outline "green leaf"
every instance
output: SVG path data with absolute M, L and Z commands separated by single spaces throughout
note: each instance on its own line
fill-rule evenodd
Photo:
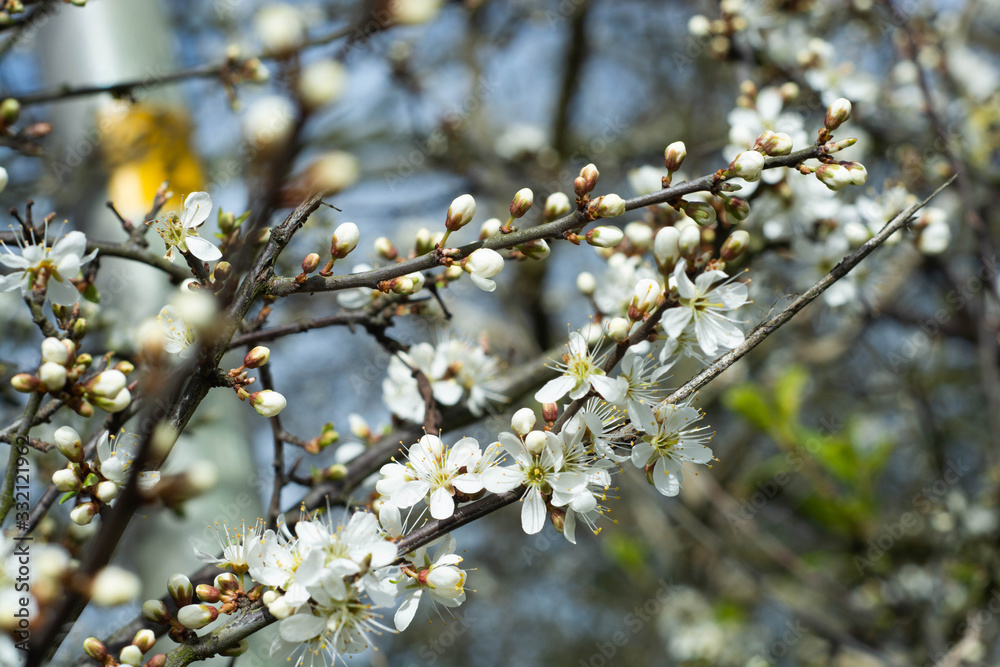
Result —
M 752 384 L 742 384 L 727 391 L 723 397 L 723 401 L 727 408 L 739 414 L 749 421 L 759 430 L 767 432 L 771 430 L 777 421 L 773 411 L 766 401 L 760 388 Z
M 78 495 L 78 491 L 71 491 L 63 494 L 59 500 L 59 504 L 62 504 Z

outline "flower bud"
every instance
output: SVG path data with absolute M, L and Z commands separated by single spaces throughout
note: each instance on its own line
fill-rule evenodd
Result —
M 57 448 L 68 460 L 78 463 L 83 461 L 84 452 L 81 439 L 78 433 L 72 427 L 64 426 L 56 430 L 53 436 L 54 441 Z
M 597 198 L 590 203 L 588 209 L 592 216 L 596 218 L 602 218 L 615 217 L 626 213 L 626 205 L 624 200 L 619 196 L 615 194 L 609 194 Z
M 283 410 L 286 405 L 286 400 L 280 393 L 270 390 L 265 390 L 251 393 L 249 397 L 252 405 L 257 412 L 262 416 L 268 418 L 276 416 Z
M 258 37 L 265 50 L 269 53 L 278 54 L 286 54 L 298 48 L 304 40 L 306 35 L 306 26 L 303 16 L 297 8 L 289 4 L 281 3 L 275 3 L 261 8 L 254 17 L 254 27 Z
M 143 667 L 165 667 L 166 663 L 166 654 L 156 654 L 145 663 Z
M 275 599 L 271 602 L 266 603 L 269 613 L 277 619 L 282 620 L 290 616 L 295 610 L 285 601 L 284 596 L 282 596 Z
M 527 188 L 523 188 L 516 193 L 510 205 L 509 209 L 511 217 L 517 219 L 524 216 L 533 204 L 533 193 L 531 189 Z
M 127 382 L 127 378 L 121 371 L 113 370 L 107 370 L 100 373 L 86 384 L 87 391 L 91 396 L 105 398 L 113 398 L 126 387 Z
M 72 522 L 78 525 L 88 525 L 97 514 L 99 510 L 97 503 L 91 502 L 87 502 L 73 508 L 70 513 L 70 518 Z
M 138 596 L 141 590 L 141 582 L 135 574 L 118 566 L 110 565 L 102 569 L 93 579 L 90 589 L 90 598 L 97 605 L 110 607 L 130 602 Z
M 536 239 L 517 246 L 517 249 L 521 251 L 525 256 L 535 260 L 541 260 L 547 258 L 550 253 L 550 248 L 544 239 Z
M 303 260 L 301 266 L 303 273 L 307 274 L 311 273 L 317 269 L 320 263 L 321 259 L 318 253 L 313 252 L 308 254 Z
M 586 234 L 587 243 L 596 247 L 605 248 L 617 246 L 621 242 L 624 237 L 624 233 L 621 229 L 611 226 L 600 226 L 589 230 Z
M 526 407 L 520 409 L 513 414 L 511 421 L 511 427 L 513 431 L 522 437 L 526 436 L 534 427 L 536 423 L 536 416 L 533 410 Z
M 244 356 L 243 364 L 248 368 L 253 369 L 258 368 L 264 365 L 268 362 L 270 354 L 269 348 L 262 346 L 256 346 Z
M 343 91 L 347 78 L 347 74 L 343 65 L 337 61 L 330 59 L 324 59 L 311 63 L 303 68 L 297 84 L 297 89 L 304 106 L 311 110 L 319 108 L 337 100 Z
M 429 229 L 425 228 L 419 228 L 415 235 L 415 251 L 417 255 L 425 254 L 433 249 L 434 246 L 433 237 Z
M 593 190 L 599 177 L 599 171 L 593 163 L 590 163 L 582 168 L 580 172 L 580 176 L 583 180 L 584 193 L 588 193 Z
M 827 145 L 826 151 L 829 155 L 840 151 L 852 146 L 857 143 L 857 138 L 848 138 Z
M 220 207 L 217 217 L 217 222 L 219 229 L 222 234 L 227 236 L 238 228 L 235 215 L 232 211 L 223 211 Z
M 558 418 L 559 414 L 558 405 L 555 403 L 547 403 L 543 405 L 542 412 L 543 420 L 549 423 L 555 422 Z
M 181 573 L 173 573 L 168 579 L 168 592 L 178 607 L 183 607 L 190 604 L 193 596 L 193 587 L 189 578 L 185 575 Z
M 733 232 L 725 241 L 720 251 L 720 255 L 723 260 L 727 262 L 733 261 L 739 257 L 745 252 L 749 245 L 749 233 L 743 230 L 739 230 Z
M 844 122 L 850 118 L 852 110 L 851 102 L 844 98 L 839 98 L 832 103 L 827 109 L 824 122 L 825 128 L 829 131 L 835 130 Z
M 218 618 L 219 612 L 217 608 L 213 606 L 205 604 L 190 604 L 180 608 L 177 614 L 177 619 L 180 624 L 187 628 L 195 630 L 202 628 L 213 622 Z
M 590 296 L 594 294 L 597 285 L 595 277 L 590 272 L 581 272 L 577 278 L 576 285 L 578 290 L 585 296 Z
M 730 223 L 736 223 L 744 221 L 748 217 L 750 210 L 749 203 L 744 199 L 737 197 L 723 197 L 724 207 L 728 215 Z
M 494 217 L 487 220 L 481 225 L 479 236 L 479 240 L 484 240 L 498 234 L 503 224 L 499 219 Z
M 199 584 L 195 590 L 196 597 L 203 602 L 216 603 L 221 599 L 221 593 L 219 589 L 213 586 L 206 584 Z
M 757 181 L 760 177 L 763 168 L 765 163 L 765 157 L 756 150 L 742 152 L 732 161 L 726 171 L 727 178 L 738 177 L 750 182 Z
M 445 225 L 447 230 L 454 231 L 460 229 L 470 222 L 474 216 L 476 211 L 476 204 L 474 198 L 468 194 L 464 194 L 454 199 L 448 210 Z
M 59 492 L 69 492 L 78 490 L 81 486 L 79 479 L 72 469 L 67 468 L 63 468 L 54 472 L 52 476 L 52 483 Z
M 95 496 L 103 502 L 107 503 L 114 499 L 118 494 L 118 486 L 112 481 L 106 480 L 99 483 L 95 490 Z
M 624 341 L 628 338 L 632 324 L 627 318 L 617 317 L 612 319 L 607 323 L 609 337 L 620 343 Z
M 109 413 L 115 413 L 120 412 L 129 406 L 131 402 L 131 396 L 130 392 L 127 388 L 123 388 L 114 398 L 89 397 L 95 406 Z
M 63 388 L 66 384 L 67 369 L 62 365 L 54 362 L 47 362 L 42 364 L 39 370 L 38 376 L 45 388 L 50 391 L 57 391 Z
M 791 153 L 793 146 L 793 140 L 787 133 L 779 132 L 775 133 L 771 132 L 765 140 L 761 144 L 762 149 L 767 156 L 778 156 L 787 155 Z
M 867 170 L 861 163 L 855 162 L 851 162 L 845 165 L 851 176 L 851 184 L 857 186 L 864 185 L 867 178 Z
M 151 599 L 145 601 L 142 606 L 142 614 L 145 619 L 153 623 L 162 624 L 166 624 L 171 617 L 164 603 L 158 599 Z
M 603 329 L 602 324 L 592 321 L 581 327 L 581 334 L 589 346 L 593 347 L 599 344 L 603 336 Z
M 413 285 L 413 281 L 405 275 L 391 280 L 390 287 L 391 291 L 396 294 L 407 295 L 412 293 Z
M 847 168 L 837 163 L 831 164 L 822 164 L 816 170 L 815 174 L 818 179 L 831 190 L 835 191 L 839 191 L 845 188 L 853 182 L 853 175 Z
M 338 226 L 334 232 L 331 245 L 331 255 L 336 259 L 342 259 L 355 249 L 360 239 L 359 228 L 353 223 L 347 222 Z
M 582 197 L 587 194 L 587 181 L 582 176 L 578 176 L 573 180 L 574 192 L 578 198 Z
M 629 241 L 631 246 L 638 252 L 644 252 L 650 249 L 653 244 L 653 229 L 648 225 L 641 222 L 630 222 L 624 228 L 624 235 Z
M 75 347 L 72 341 L 66 341 L 67 345 L 61 340 L 53 337 L 48 337 L 41 343 L 41 356 L 43 362 L 51 362 L 64 365 L 68 362 L 70 353 L 74 350 Z
M 143 653 L 137 646 L 131 644 L 122 648 L 119 658 L 120 665 L 128 665 L 132 667 L 140 667 L 142 663 Z
M 41 381 L 36 376 L 26 373 L 15 374 L 11 379 L 11 386 L 17 391 L 23 393 L 28 393 L 37 391 L 43 386 Z
M 650 279 L 641 279 L 635 286 L 628 310 L 629 317 L 634 320 L 642 319 L 643 315 L 652 311 L 656 306 L 659 299 L 663 292 L 663 288 L 657 281 Z
M 340 481 L 345 479 L 348 473 L 348 469 L 346 465 L 342 464 L 333 464 L 326 469 L 324 476 L 325 479 L 329 481 Z
M 138 631 L 132 640 L 132 644 L 136 646 L 144 653 L 145 653 L 152 649 L 156 641 L 156 636 L 154 632 L 147 628 L 145 628 Z
M 532 454 L 539 454 L 545 446 L 547 438 L 546 433 L 541 431 L 531 431 L 524 436 L 525 448 Z
M 670 144 L 665 150 L 665 166 L 670 174 L 679 170 L 686 156 L 686 147 L 683 141 L 678 141 Z
M 699 226 L 707 226 L 716 222 L 717 216 L 717 212 L 713 206 L 705 202 L 697 201 L 685 202 L 684 209 L 685 213 L 695 221 Z
M 680 232 L 676 227 L 665 227 L 657 232 L 654 241 L 654 256 L 659 272 L 664 275 L 670 273 L 675 265 L 680 256 L 679 242 Z
M 701 240 L 701 231 L 696 225 L 689 225 L 681 229 L 678 244 L 680 252 L 682 257 L 691 258 L 700 250 Z
M 18 100 L 13 98 L 5 98 L 0 104 L 0 122 L 7 127 L 15 123 L 19 117 L 21 106 Z
M 543 217 L 546 222 L 549 222 L 568 214 L 571 210 L 571 204 L 567 195 L 561 192 L 557 192 L 552 194 L 546 199 Z
M 398 251 L 389 238 L 383 236 L 377 238 L 374 243 L 374 249 L 377 255 L 378 255 L 384 259 L 392 261 L 398 257 Z
M 414 272 L 406 275 L 405 277 L 411 281 L 412 287 L 409 294 L 415 294 L 423 288 L 426 282 L 425 276 L 420 272 Z
M 503 257 L 493 249 L 479 248 L 463 261 L 462 266 L 470 274 L 474 284 L 482 290 L 490 292 L 494 291 L 496 286 L 495 281 L 489 280 L 503 269 L 504 263 Z
M 88 637 L 83 643 L 84 650 L 87 655 L 97 661 L 103 664 L 108 654 L 107 649 L 100 640 L 95 637 Z
M 135 368 L 134 364 L 126 360 L 124 360 L 115 364 L 114 369 L 119 371 L 127 376 L 134 372 Z

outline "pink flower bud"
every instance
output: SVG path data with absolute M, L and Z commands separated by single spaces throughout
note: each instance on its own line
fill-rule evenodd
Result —
M 590 163 L 582 168 L 580 172 L 580 178 L 584 179 L 585 194 L 591 192 L 594 188 L 599 177 L 599 171 L 593 163 Z
M 268 348 L 264 346 L 256 346 L 244 356 L 243 364 L 248 368 L 253 369 L 258 368 L 266 364 L 269 360 L 270 352 Z
M 472 220 L 476 211 L 476 204 L 474 198 L 468 194 L 464 194 L 454 199 L 448 210 L 445 225 L 449 231 L 455 231 L 462 228 Z
M 679 170 L 686 156 L 686 147 L 683 141 L 672 142 L 665 150 L 664 159 L 666 168 L 671 174 Z
M 321 260 L 319 253 L 309 253 L 303 260 L 301 265 L 303 273 L 307 274 L 311 273 L 317 269 Z
M 527 188 L 523 188 L 516 193 L 509 207 L 511 217 L 516 219 L 523 217 L 533 204 L 533 193 L 531 189 Z

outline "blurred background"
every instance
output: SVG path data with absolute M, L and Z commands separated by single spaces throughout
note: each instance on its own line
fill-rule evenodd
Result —
M 511 507 L 456 532 L 474 590 L 454 618 L 422 611 L 405 634 L 381 636 L 356 665 L 1000 665 L 998 285 L 995 240 L 1000 149 L 1000 2 L 880 2 L 875 0 L 675 2 L 642 0 L 305 2 L 92 0 L 84 6 L 37 0 L 0 27 L 0 98 L 18 98 L 20 113 L 3 118 L 0 161 L 11 177 L 0 203 L 23 210 L 25 201 L 97 239 L 125 238 L 107 200 L 125 217 L 140 222 L 163 180 L 176 194 L 163 211 L 179 210 L 181 194 L 206 189 L 221 209 L 276 223 L 315 184 L 336 191 L 281 257 L 279 274 L 294 275 L 307 252 L 324 252 L 336 223 L 355 221 L 363 237 L 349 262 L 378 264 L 371 241 L 385 235 L 406 255 L 419 228 L 440 231 L 451 199 L 470 192 L 478 202 L 477 218 L 458 240 L 473 241 L 480 221 L 505 214 L 514 191 L 530 186 L 538 204 L 551 192 L 570 192 L 579 167 L 594 161 L 602 173 L 598 190 L 632 196 L 658 188 L 665 145 L 686 142 L 685 177 L 713 173 L 766 129 L 790 133 L 799 149 L 814 141 L 827 103 L 846 96 L 855 111 L 837 136 L 860 139 L 845 155 L 868 167 L 867 185 L 834 194 L 811 178 L 781 169 L 749 188 L 751 250 L 732 270 L 749 269 L 753 303 L 740 311 L 749 328 L 802 292 L 892 216 L 957 172 L 959 179 L 885 248 L 697 396 L 715 431 L 716 466 L 686 480 L 679 498 L 663 498 L 631 468 L 622 473 L 602 532 L 570 545 L 552 529 L 526 537 Z M 455 317 L 402 318 L 391 333 L 403 343 L 433 342 L 444 332 L 479 339 L 510 365 L 537 358 L 596 313 L 575 285 L 580 271 L 597 275 L 599 305 L 608 264 L 591 248 L 555 243 L 545 262 L 509 263 L 492 295 L 460 282 L 441 295 Z M 173 462 L 212 461 L 220 476 L 217 490 L 191 503 L 185 517 L 150 513 L 138 520 L 122 563 L 144 574 L 146 597 L 161 595 L 166 575 L 199 565 L 184 540 L 202 537 L 207 522 L 256 518 L 270 493 L 271 430 L 263 420 L 243 420 L 229 395 L 207 402 Z M 389 358 L 371 338 L 342 329 L 322 329 L 271 344 L 275 387 L 289 398 L 285 428 L 308 439 L 330 421 L 349 440 L 348 414 L 359 414 L 377 431 L 392 420 L 380 397 Z M 163 281 L 109 258 L 87 341 L 95 350 L 128 349 L 134 324 L 164 304 Z M 6 423 L 21 412 L 7 377 L 37 362 L 37 333 L 15 294 L 0 299 L 0 411 Z M 84 636 L 102 635 L 137 614 L 136 607 L 84 614 L 59 657 L 70 662 Z M 271 325 L 338 311 L 334 294 L 279 301 Z M 490 443 L 531 393 L 460 433 Z M 271 629 L 246 655 L 226 664 L 265 666 Z M 311 456 L 296 450 L 303 469 L 331 464 L 336 451 Z M 676 367 L 666 384 L 676 388 L 698 370 L 694 361 Z M 308 489 L 292 484 L 282 499 L 289 509 Z M 656 210 L 630 212 L 621 222 L 658 220 Z M 59 512 L 44 529 L 59 538 Z

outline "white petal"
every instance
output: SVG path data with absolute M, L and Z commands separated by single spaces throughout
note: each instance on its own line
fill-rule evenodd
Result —
M 521 517 L 522 519 L 522 527 L 526 534 L 536 534 L 543 529 L 546 513 L 545 505 L 540 492 L 537 488 L 531 488 L 526 495 L 526 499 L 523 502 Z
M 454 513 L 455 505 L 452 495 L 444 488 L 438 488 L 431 494 L 430 503 L 429 502 L 431 516 L 435 519 L 442 519 L 450 517 Z
M 394 492 L 391 499 L 394 504 L 401 508 L 409 507 L 424 499 L 430 487 L 428 482 L 420 480 L 408 482 Z
M 560 376 L 548 382 L 540 389 L 535 393 L 535 400 L 543 404 L 556 402 L 572 390 L 575 385 L 575 380 L 567 376 Z
M 48 280 L 46 295 L 51 302 L 58 305 L 69 306 L 76 304 L 79 298 L 79 292 L 68 280 L 60 281 L 53 277 Z
M 394 616 L 394 623 L 398 631 L 403 631 L 409 626 L 415 615 L 423 590 L 419 589 L 406 597 Z
M 482 290 L 488 292 L 493 292 L 496 288 L 496 282 L 473 273 L 470 277 L 473 283 Z
M 521 482 L 522 476 L 520 471 L 514 468 L 502 467 L 497 467 L 486 470 L 482 475 L 483 486 L 486 490 L 492 493 L 503 493 L 511 490 L 517 487 Z
M 188 195 L 183 204 L 183 208 L 181 216 L 181 222 L 185 229 L 191 229 L 201 226 L 207 219 L 210 213 L 212 206 L 212 201 L 210 196 L 205 192 L 195 192 Z
M 591 376 L 590 382 L 594 389 L 608 402 L 615 405 L 619 405 L 624 401 L 625 395 L 628 389 L 628 383 L 626 379 L 621 377 L 613 379 L 603 376 Z
M 279 634 L 283 640 L 294 643 L 305 642 L 320 635 L 324 631 L 326 624 L 325 618 L 314 616 L 310 613 L 294 614 L 279 623 Z
M 692 315 L 692 310 L 682 306 L 680 307 L 669 308 L 663 312 L 661 320 L 664 330 L 670 338 L 678 338 L 687 326 L 691 319 Z
M 190 252 L 198 259 L 204 261 L 214 261 L 220 259 L 222 256 L 221 250 L 208 240 L 198 236 L 188 236 L 186 239 L 186 244 Z

